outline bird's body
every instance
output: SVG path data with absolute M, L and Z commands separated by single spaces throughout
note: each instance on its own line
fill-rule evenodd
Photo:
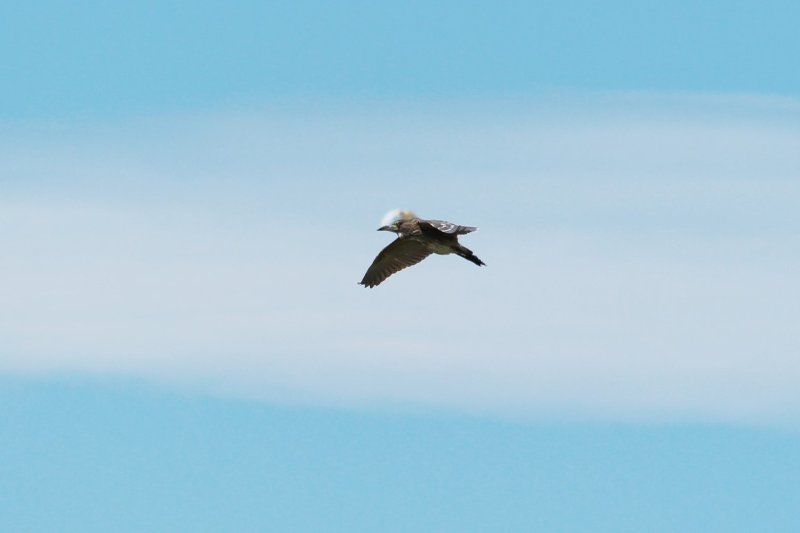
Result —
M 378 231 L 394 231 L 398 237 L 380 252 L 366 273 L 360 284 L 371 288 L 378 285 L 388 277 L 400 270 L 418 263 L 433 253 L 444 255 L 455 253 L 481 267 L 484 263 L 467 248 L 458 243 L 458 235 L 462 235 L 475 231 L 475 227 L 463 226 L 440 220 L 427 220 L 416 218 L 400 219 L 389 225 L 381 227 Z

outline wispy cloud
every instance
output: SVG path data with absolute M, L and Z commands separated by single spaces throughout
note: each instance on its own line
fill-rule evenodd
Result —
M 0 146 L 0 224 L 4 229 L 0 292 L 0 370 L 7 372 L 69 371 L 132 375 L 269 400 L 365 406 L 423 406 L 520 416 L 579 416 L 718 419 L 758 422 L 795 420 L 800 413 L 799 279 L 800 103 L 749 97 L 611 95 L 492 105 L 353 110 L 265 110 L 95 126 L 6 126 Z M 481 227 L 464 240 L 490 265 L 482 270 L 454 257 L 435 257 L 370 291 L 355 285 L 387 236 L 373 231 L 383 212 L 394 207 L 411 207 L 421 214 Z

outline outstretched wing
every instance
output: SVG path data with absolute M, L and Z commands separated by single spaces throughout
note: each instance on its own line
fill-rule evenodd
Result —
M 434 229 L 446 234 L 451 234 L 460 235 L 469 233 L 475 231 L 477 227 L 471 227 L 458 225 L 450 222 L 438 220 L 420 220 L 420 225 L 424 227 L 426 226 Z
M 418 263 L 432 253 L 419 241 L 409 238 L 397 238 L 379 253 L 367 271 L 360 284 L 371 288 L 378 285 L 391 275 L 403 269 Z

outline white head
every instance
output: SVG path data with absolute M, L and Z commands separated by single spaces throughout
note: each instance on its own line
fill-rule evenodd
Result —
M 417 217 L 411 210 L 405 209 L 393 209 L 385 214 L 381 221 L 381 226 L 387 227 L 397 222 L 404 220 L 410 220 Z

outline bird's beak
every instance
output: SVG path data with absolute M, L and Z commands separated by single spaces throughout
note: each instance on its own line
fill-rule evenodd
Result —
M 379 228 L 378 227 L 377 231 L 390 231 L 393 229 L 389 226 L 383 226 Z

